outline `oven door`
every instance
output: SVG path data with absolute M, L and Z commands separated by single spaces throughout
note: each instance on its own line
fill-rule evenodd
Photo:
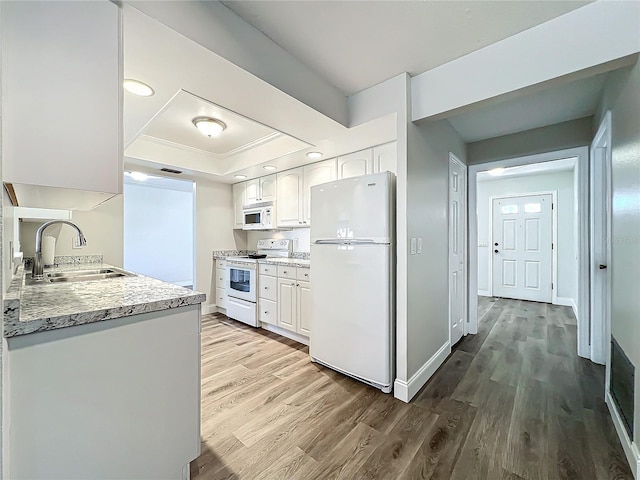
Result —
M 227 263 L 227 281 L 226 292 L 229 297 L 237 298 L 251 302 L 256 302 L 256 265 L 242 265 Z
M 243 214 L 244 218 L 243 225 L 243 229 L 246 230 L 262 229 L 263 225 L 263 219 L 264 213 L 262 208 L 252 208 L 248 209 L 244 209 Z

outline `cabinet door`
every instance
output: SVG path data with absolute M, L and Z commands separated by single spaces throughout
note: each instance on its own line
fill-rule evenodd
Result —
M 278 279 L 278 298 L 277 302 L 278 314 L 278 326 L 295 332 L 297 328 L 296 315 L 297 317 L 296 286 L 296 281 L 287 279 Z
M 122 39 L 120 7 L 113 2 L 2 2 L 1 26 L 2 38 L 2 101 L 3 181 L 28 186 L 29 190 L 16 186 L 20 206 L 70 209 L 80 197 L 71 194 L 89 191 L 114 194 L 122 192 L 123 159 L 122 140 Z M 56 205 L 38 205 L 36 186 L 40 188 L 57 187 L 70 189 Z M 57 204 L 70 201 L 68 208 Z M 22 191 L 26 198 L 19 197 Z
M 338 172 L 338 178 L 341 179 L 364 175 L 373 173 L 373 149 L 367 149 L 362 151 L 342 156 L 337 158 Z
M 256 203 L 260 200 L 260 179 L 254 179 L 246 181 L 245 196 L 245 205 L 250 205 Z
M 303 176 L 303 168 L 297 168 L 277 174 L 277 200 L 276 204 L 277 216 L 277 225 L 283 227 L 302 226 L 302 198 Z
M 391 142 L 386 144 L 380 145 L 373 148 L 373 159 L 374 163 L 373 168 L 373 173 L 377 173 L 387 171 L 397 174 L 397 142 Z
M 222 288 L 216 288 L 216 306 L 222 308 L 227 308 L 227 298 L 226 289 Z
M 297 284 L 297 317 L 298 333 L 306 336 L 310 335 L 311 300 L 310 293 L 310 283 L 308 282 L 299 281 Z
M 304 167 L 304 209 L 303 224 L 310 225 L 310 207 L 311 201 L 310 190 L 312 186 L 332 181 L 337 179 L 337 160 L 335 159 L 328 160 L 308 165 Z
M 259 187 L 260 194 L 259 201 L 264 202 L 271 201 L 276 202 L 276 188 L 277 178 L 276 174 L 267 176 L 259 178 L 260 188 Z
M 232 188 L 233 190 L 234 214 L 234 229 L 241 229 L 244 223 L 243 206 L 245 202 L 245 196 L 246 182 L 241 182 L 243 183 L 234 184 Z

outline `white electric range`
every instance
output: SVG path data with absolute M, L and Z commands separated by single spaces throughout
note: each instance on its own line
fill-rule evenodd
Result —
M 227 280 L 226 291 L 228 299 L 226 313 L 228 317 L 255 327 L 258 327 L 257 310 L 257 266 L 258 258 L 253 256 L 226 257 Z M 284 239 L 264 239 L 257 242 L 257 257 L 264 258 L 276 257 L 281 258 L 287 258 L 291 256 L 292 248 L 292 240 Z

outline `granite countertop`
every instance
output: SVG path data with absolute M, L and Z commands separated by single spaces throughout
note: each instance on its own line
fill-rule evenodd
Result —
M 141 314 L 201 303 L 205 301 L 206 296 L 201 293 L 138 274 L 118 278 L 81 282 L 29 285 L 24 282 L 24 267 L 20 266 L 10 285 L 4 300 L 4 337 L 10 337 Z M 45 268 L 45 272 L 60 272 L 113 267 L 102 263 L 86 263 Z
M 279 265 L 284 265 L 296 267 L 306 268 L 310 268 L 310 259 L 288 258 L 265 258 L 263 259 L 258 259 L 258 264 Z

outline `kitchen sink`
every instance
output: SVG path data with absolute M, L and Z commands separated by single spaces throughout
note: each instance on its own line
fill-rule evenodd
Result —
M 125 277 L 134 275 L 126 271 L 114 268 L 104 268 L 100 269 L 95 269 L 60 272 L 45 273 L 43 280 L 32 279 L 30 273 L 26 273 L 25 284 L 30 285 L 53 283 L 60 283 L 81 282 L 102 280 Z

